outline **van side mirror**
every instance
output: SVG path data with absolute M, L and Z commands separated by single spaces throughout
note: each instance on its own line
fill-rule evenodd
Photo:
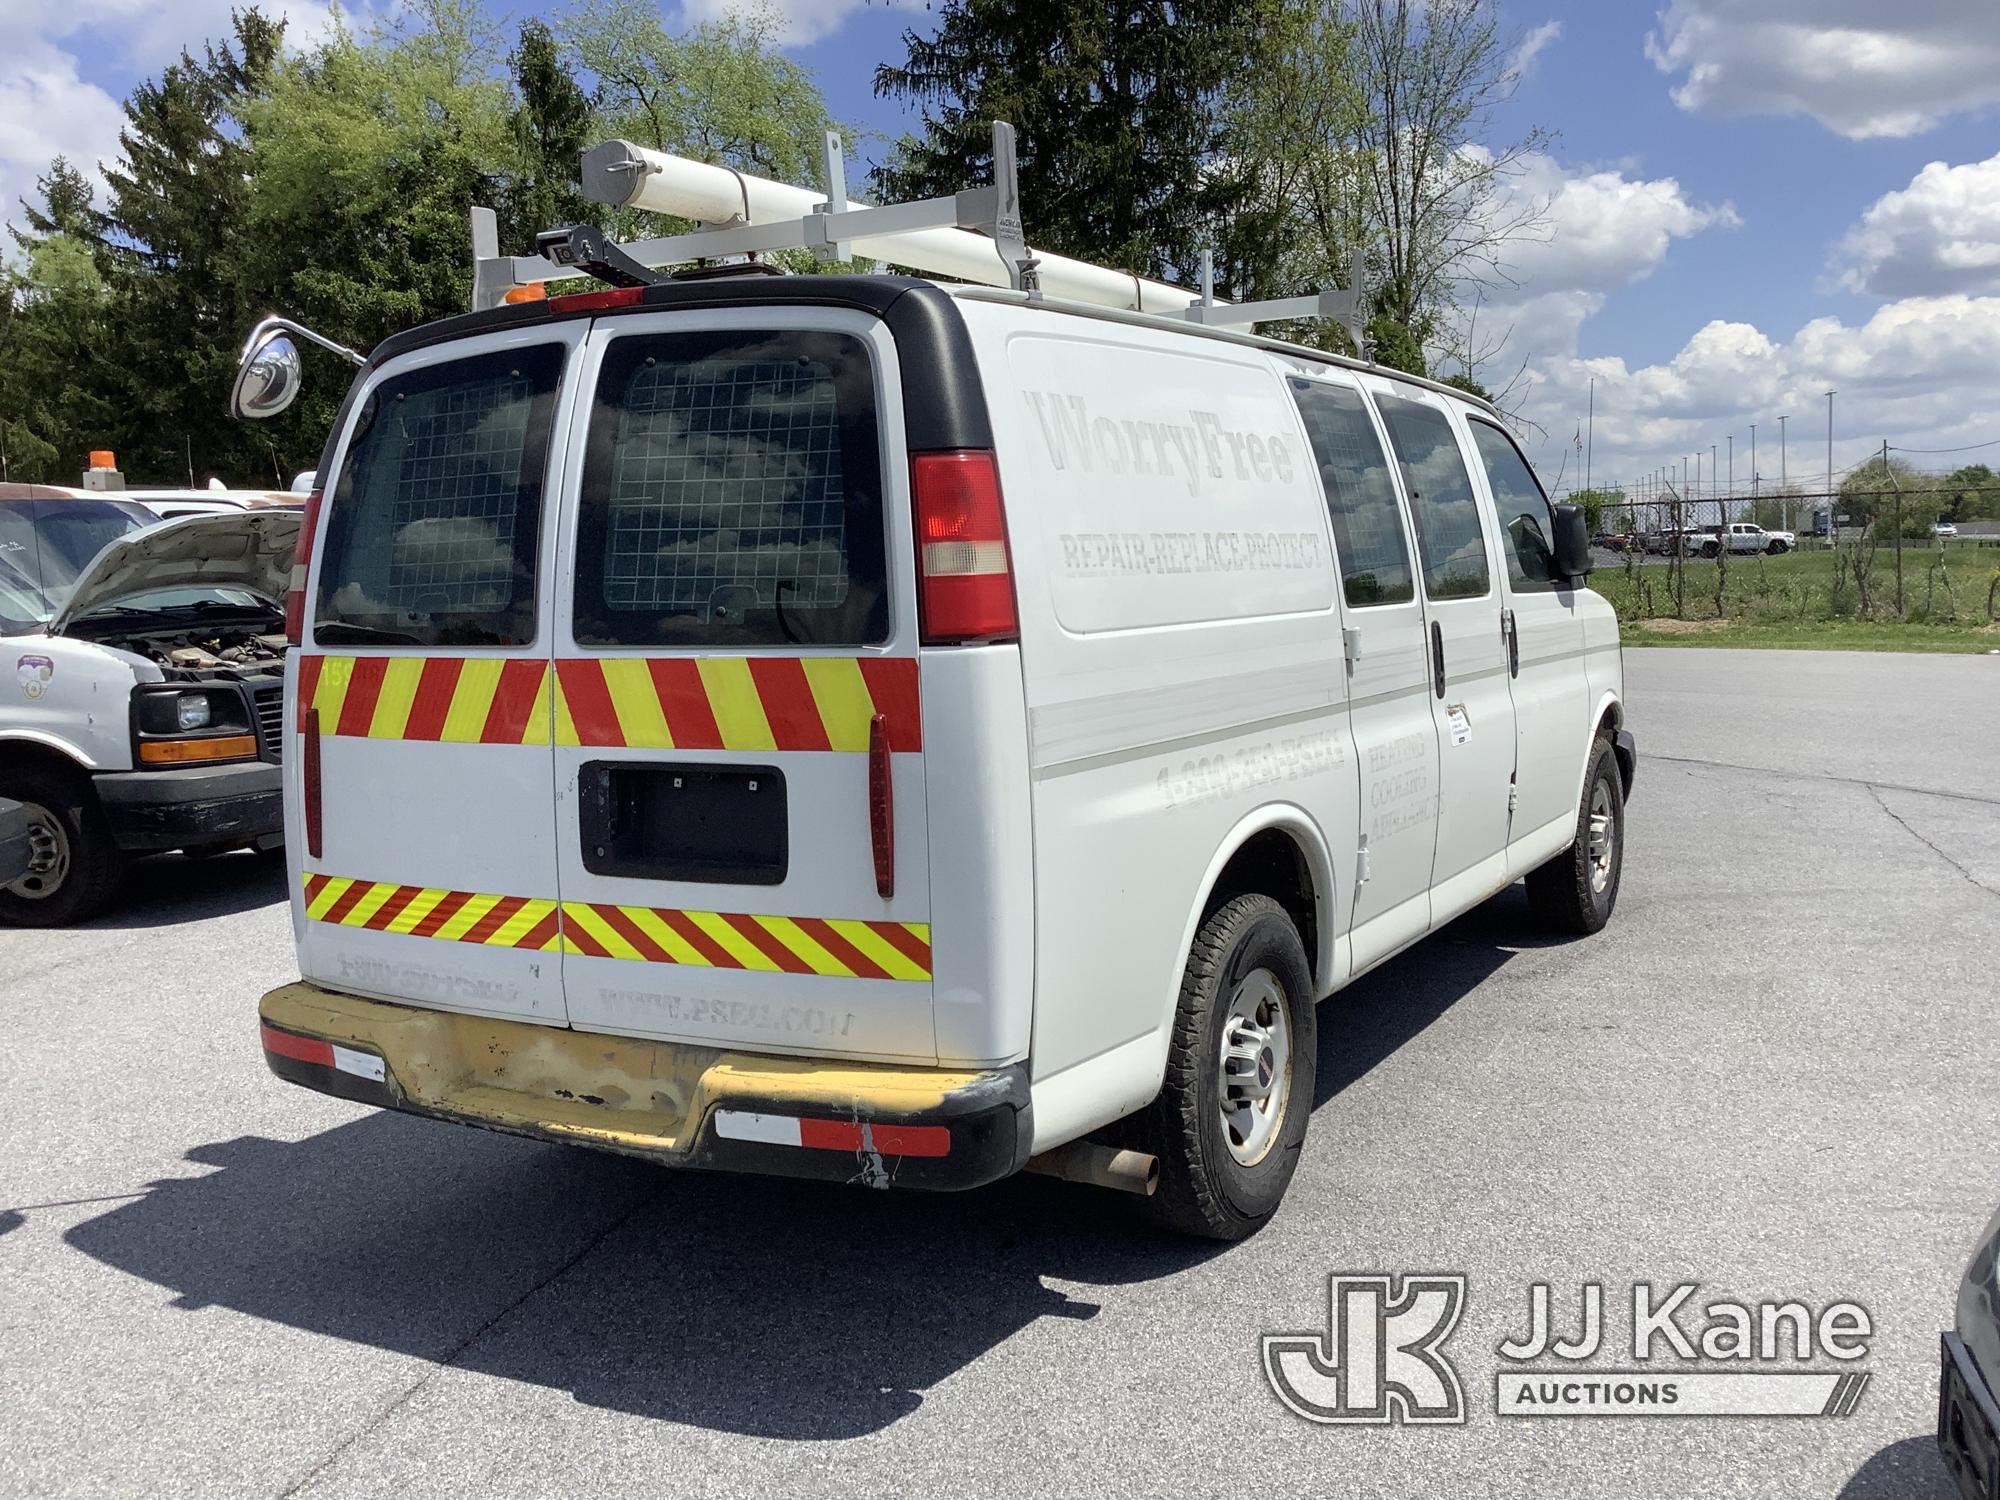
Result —
M 260 420 L 280 415 L 295 401 L 302 381 L 300 357 L 296 345 L 284 332 L 272 329 L 246 349 L 240 361 L 231 397 L 231 413 L 241 420 Z
M 296 400 L 302 381 L 299 350 L 290 335 L 296 334 L 360 367 L 367 363 L 363 355 L 292 320 L 276 316 L 263 319 L 251 332 L 242 349 L 229 405 L 233 415 L 242 420 L 262 420 L 280 415 Z
M 1559 502 L 1554 508 L 1554 527 L 1553 548 L 1556 570 L 1561 578 L 1574 585 L 1589 575 L 1594 569 L 1584 511 L 1580 505 Z

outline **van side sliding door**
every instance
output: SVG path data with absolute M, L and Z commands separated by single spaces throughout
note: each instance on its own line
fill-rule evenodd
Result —
M 1432 711 L 1439 739 L 1440 801 L 1432 896 L 1433 924 L 1446 920 L 1505 884 L 1505 851 L 1510 831 L 1510 794 L 1516 756 L 1513 700 L 1509 689 L 1507 644 L 1502 634 L 1503 601 L 1495 576 L 1493 543 L 1450 412 L 1441 398 L 1415 388 L 1371 378 L 1371 390 L 1399 461 L 1419 551 L 1430 653 Z
M 1349 716 L 1359 766 L 1360 867 L 1367 876 L 1355 885 L 1352 912 L 1352 967 L 1356 973 L 1424 934 L 1431 922 L 1430 890 L 1436 830 L 1439 750 L 1433 717 L 1424 610 L 1417 596 L 1413 551 L 1381 434 L 1358 387 L 1339 378 L 1294 375 L 1288 379 L 1314 454 L 1331 520 L 1343 590 Z
M 1589 705 L 1587 679 L 1582 667 L 1582 630 L 1573 592 L 1562 588 L 1553 562 L 1553 515 L 1534 474 L 1510 437 L 1494 422 L 1467 418 L 1499 525 L 1509 644 L 1509 671 L 1517 725 L 1517 795 L 1509 873 L 1518 875 L 1566 845 L 1574 828 Z

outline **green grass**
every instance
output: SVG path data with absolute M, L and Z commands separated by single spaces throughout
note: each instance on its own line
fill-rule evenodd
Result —
M 1661 562 L 1603 567 L 1591 577 L 1592 586 L 1618 609 L 1627 640 L 1635 643 L 1763 646 L 1812 649 L 1979 651 L 2000 647 L 2000 636 L 1987 617 L 1990 597 L 2000 607 L 2000 548 L 1959 544 L 1906 543 L 1903 556 L 1903 619 L 1897 620 L 1894 549 L 1878 547 L 1870 574 L 1870 610 L 1863 618 L 1856 581 L 1849 574 L 1836 583 L 1836 561 L 1847 568 L 1848 554 L 1815 549 L 1771 557 L 1729 557 L 1720 568 L 1716 561 L 1689 558 L 1677 613 L 1670 569 Z
M 1634 646 L 1762 648 L 1981 654 L 2000 650 L 2000 626 L 1938 625 L 1844 620 L 1782 622 L 1704 621 L 1622 621 L 1622 642 Z

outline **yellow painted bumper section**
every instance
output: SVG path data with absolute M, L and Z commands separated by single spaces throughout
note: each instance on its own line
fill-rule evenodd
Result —
M 895 1118 L 931 1115 L 992 1079 L 988 1073 L 769 1056 L 693 1045 L 627 1038 L 374 1001 L 297 982 L 267 993 L 259 1005 L 261 1020 L 274 1027 L 381 1055 L 396 1089 L 410 1108 L 491 1128 L 650 1157 L 685 1154 L 712 1106 L 736 1103 L 769 1107 L 772 1102 L 838 1115 Z

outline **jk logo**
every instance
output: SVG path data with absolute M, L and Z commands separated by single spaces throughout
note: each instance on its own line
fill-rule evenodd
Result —
M 1282 1403 L 1303 1418 L 1320 1423 L 1406 1423 L 1463 1424 L 1467 1418 L 1458 1372 L 1440 1352 L 1462 1313 L 1465 1290 L 1464 1275 L 1406 1275 L 1396 1296 L 1390 1275 L 1330 1275 L 1328 1332 L 1264 1336 L 1262 1344 L 1265 1375 Z

